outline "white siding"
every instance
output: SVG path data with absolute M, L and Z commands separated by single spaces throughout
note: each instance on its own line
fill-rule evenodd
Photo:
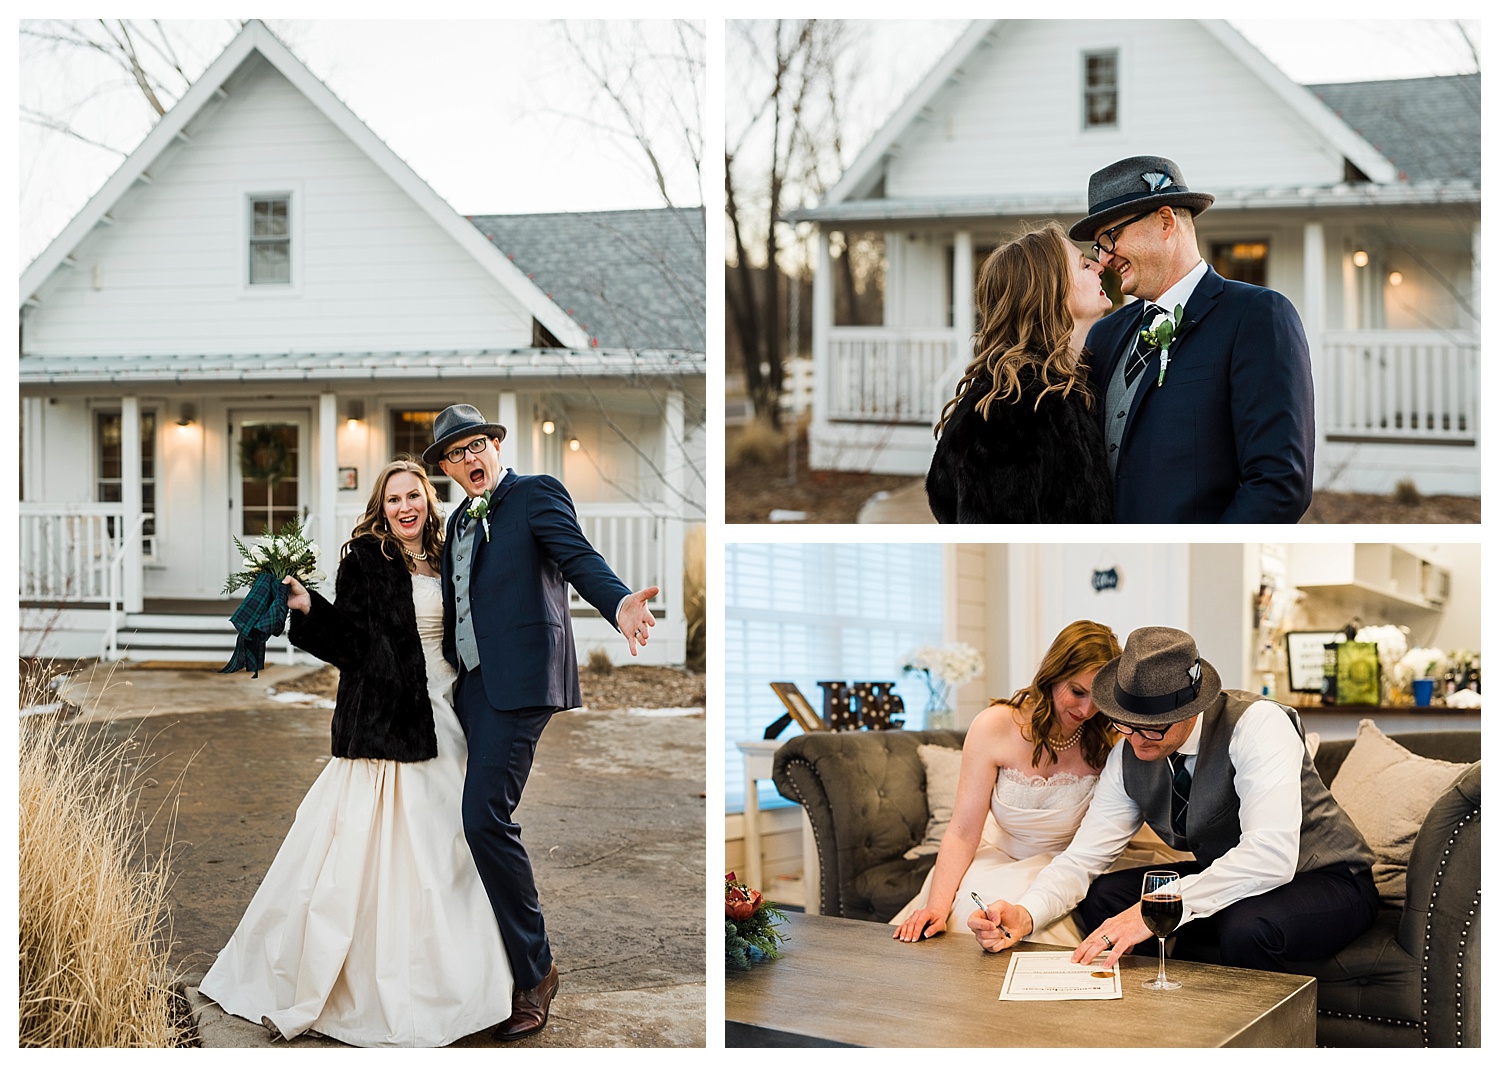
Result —
M 98 227 L 75 252 L 77 268 L 58 270 L 41 291 L 42 302 L 25 323 L 25 352 L 38 354 L 251 353 L 266 351 L 422 350 L 530 345 L 532 316 L 279 73 L 262 61 L 235 83 L 225 104 L 153 169 L 151 185 L 139 185 L 112 210 L 115 225 Z M 294 283 L 287 287 L 247 286 L 247 197 L 267 193 L 291 193 Z
M 965 65 L 964 76 L 936 97 L 926 119 L 901 136 L 900 155 L 889 163 L 885 193 L 892 198 L 979 195 L 1056 197 L 1060 191 L 1085 197 L 1088 175 L 1113 161 L 1134 154 L 1160 154 L 1176 160 L 1192 188 L 1215 191 L 1307 182 L 1325 185 L 1342 180 L 1343 162 L 1301 118 L 1197 23 L 1189 20 L 1046 21 L 1005 23 L 995 46 L 981 47 Z M 1109 48 L 1119 49 L 1119 129 L 1084 132 L 1081 128 L 1082 53 Z

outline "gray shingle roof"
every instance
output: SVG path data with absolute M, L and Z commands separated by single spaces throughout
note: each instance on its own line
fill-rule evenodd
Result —
M 706 350 L 704 214 L 698 207 L 600 212 L 469 216 L 469 220 L 585 330 L 602 348 Z
M 1480 74 L 1314 85 L 1306 86 L 1395 165 L 1410 182 L 1466 180 L 1480 182 Z

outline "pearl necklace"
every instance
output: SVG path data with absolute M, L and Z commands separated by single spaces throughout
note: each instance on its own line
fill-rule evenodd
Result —
M 1085 726 L 1080 726 L 1069 739 L 1061 743 L 1053 743 L 1051 747 L 1053 748 L 1054 752 L 1060 753 L 1069 749 L 1078 744 Z
M 425 551 L 419 554 L 407 552 L 408 557 L 413 560 L 420 562 L 425 562 L 429 556 Z

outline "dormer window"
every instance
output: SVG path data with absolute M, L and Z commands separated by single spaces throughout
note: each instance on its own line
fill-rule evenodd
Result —
M 1083 53 L 1083 121 L 1085 130 L 1118 128 L 1118 49 Z
M 249 241 L 249 281 L 251 285 L 283 285 L 291 283 L 291 237 L 289 211 L 289 196 L 255 197 L 250 200 L 251 221 Z

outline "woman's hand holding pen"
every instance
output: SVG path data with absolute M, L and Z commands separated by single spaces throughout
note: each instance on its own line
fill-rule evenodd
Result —
M 1012 946 L 1031 932 L 1034 926 L 1032 918 L 1026 909 L 1002 900 L 986 905 L 975 893 L 971 895 L 980 908 L 970 915 L 967 925 L 986 952 L 1000 952 Z

